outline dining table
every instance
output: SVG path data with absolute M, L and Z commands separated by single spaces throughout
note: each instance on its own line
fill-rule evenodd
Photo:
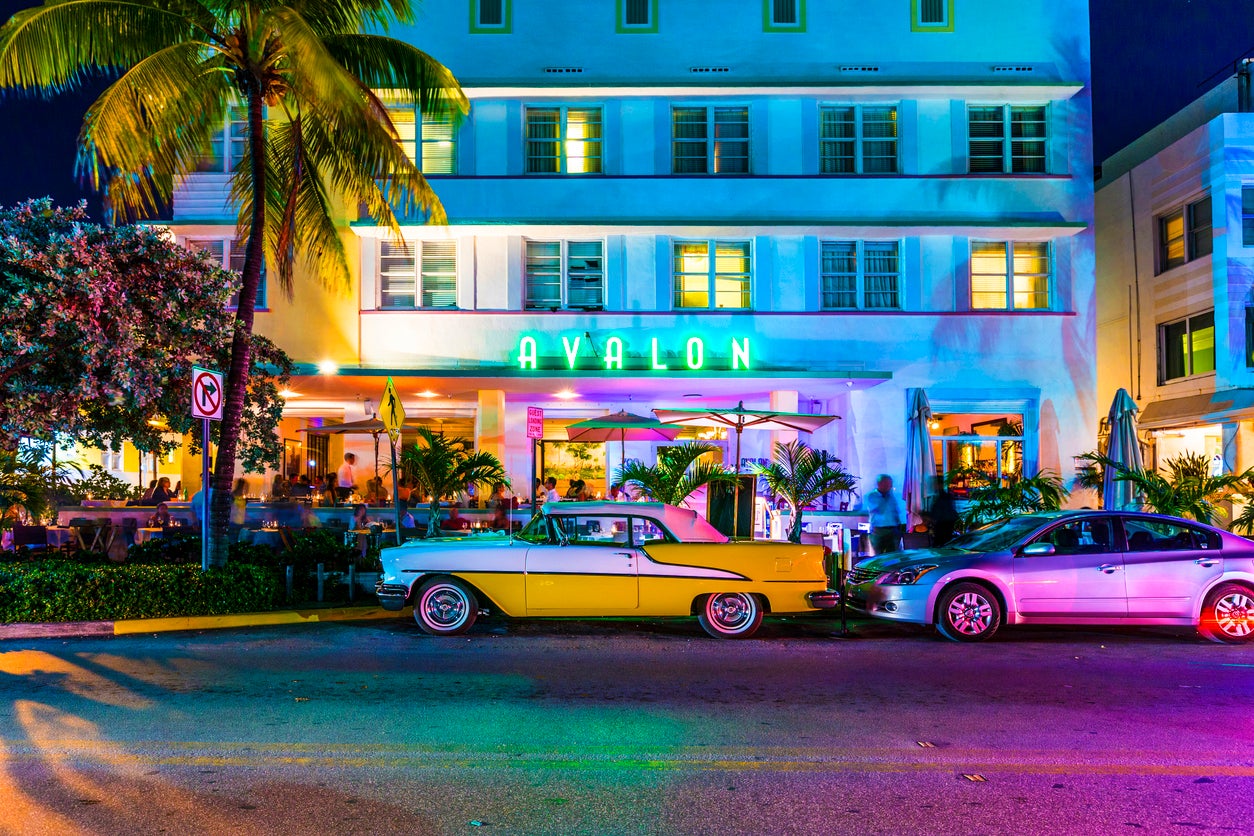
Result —
M 135 544 L 141 544 L 153 539 L 165 538 L 165 530 L 160 527 L 146 527 L 142 528 L 138 528 L 135 533 Z
M 48 526 L 46 530 L 48 546 L 51 548 L 62 549 L 68 546 L 76 545 L 77 541 L 74 528 L 66 526 Z
M 257 545 L 266 545 L 276 549 L 282 549 L 284 546 L 281 530 L 273 528 L 261 528 L 257 529 L 245 529 L 240 541 Z
M 88 524 L 71 525 L 74 539 L 82 550 L 94 553 L 108 553 L 113 543 L 118 527 L 110 524 L 86 523 Z

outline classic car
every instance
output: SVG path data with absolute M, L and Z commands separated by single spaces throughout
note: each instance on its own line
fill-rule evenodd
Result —
M 513 617 L 694 616 L 712 637 L 745 638 L 756 632 L 765 613 L 803 613 L 837 606 L 838 594 L 828 588 L 823 547 L 770 541 L 731 541 L 693 511 L 659 503 L 625 503 L 599 501 L 548 503 L 519 534 L 422 539 L 382 550 L 383 574 L 375 589 L 383 608 L 396 611 L 411 603 L 418 626 L 432 635 L 457 635 L 469 629 L 483 610 Z
M 1194 625 L 1203 636 L 1217 642 L 1240 643 L 1254 639 L 1254 541 L 1192 521 L 1146 513 L 1098 511 L 1070 511 L 1017 516 L 971 532 L 940 548 L 893 553 L 857 562 L 848 580 L 847 604 L 878 618 L 936 626 L 941 635 L 957 641 L 980 641 L 994 636 L 1003 624 L 1124 625 Z

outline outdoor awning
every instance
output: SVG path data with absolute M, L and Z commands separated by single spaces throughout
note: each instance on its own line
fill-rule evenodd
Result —
M 1254 389 L 1240 388 L 1175 398 L 1163 399 L 1148 403 L 1141 412 L 1138 423 L 1142 430 L 1156 429 L 1179 428 L 1222 423 L 1254 418 Z

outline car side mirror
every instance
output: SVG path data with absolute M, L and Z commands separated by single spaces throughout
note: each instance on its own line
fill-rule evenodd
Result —
M 1045 542 L 1036 542 L 1027 545 L 1020 552 L 1021 556 L 1046 556 L 1056 554 L 1055 546 L 1051 543 Z

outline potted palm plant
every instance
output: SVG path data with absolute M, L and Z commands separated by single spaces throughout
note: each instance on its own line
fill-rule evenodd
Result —
M 959 527 L 964 531 L 1021 514 L 1059 510 L 1070 494 L 1057 475 L 1045 469 L 1032 476 L 1009 476 L 1001 479 L 978 468 L 959 468 L 950 471 L 947 477 L 949 486 L 957 483 L 967 485 L 967 496 L 959 516 Z
M 775 460 L 766 465 L 754 464 L 753 469 L 768 490 L 786 500 L 793 511 L 786 538 L 795 544 L 801 541 L 803 508 L 828 493 L 852 493 L 856 488 L 856 478 L 842 467 L 839 459 L 832 458 L 826 451 L 813 449 L 801 441 L 775 444 Z
M 1243 472 L 1212 475 L 1210 458 L 1200 453 L 1185 453 L 1165 460 L 1164 467 L 1165 473 L 1146 469 L 1130 469 L 1103 456 L 1095 456 L 1093 460 L 1116 471 L 1115 480 L 1132 482 L 1144 506 L 1158 513 L 1173 516 L 1190 518 L 1206 524 L 1213 524 L 1226 513 L 1219 503 L 1236 495 L 1248 495 L 1254 479 L 1254 469 Z M 1254 522 L 1254 513 L 1250 512 L 1246 512 L 1234 522 L 1234 528 L 1249 531 Z
M 657 465 L 646 465 L 639 460 L 629 460 L 616 470 L 615 480 L 637 492 L 643 492 L 656 501 L 677 506 L 683 504 L 691 494 L 703 486 L 715 484 L 734 484 L 735 474 L 725 469 L 721 465 L 703 457 L 722 450 L 720 446 L 705 442 L 691 442 L 659 450 Z
M 447 496 L 460 497 L 469 485 L 479 487 L 490 486 L 496 483 L 510 484 L 502 463 L 496 456 L 484 451 L 473 451 L 473 443 L 463 438 L 452 438 L 432 432 L 429 428 L 418 427 L 418 442 L 402 451 L 398 466 L 402 475 L 418 490 L 428 493 L 430 497 L 430 508 L 427 537 L 439 536 L 440 499 Z

